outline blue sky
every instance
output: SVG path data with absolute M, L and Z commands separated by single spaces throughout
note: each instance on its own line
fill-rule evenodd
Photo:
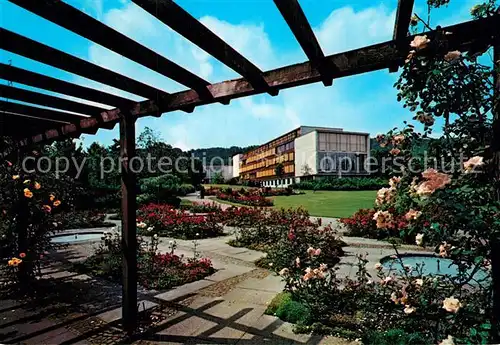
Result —
M 167 113 L 160 118 L 145 118 L 138 121 L 138 134 L 146 125 L 158 131 L 165 141 L 183 149 L 223 146 L 243 146 L 261 143 L 301 125 L 341 127 L 346 130 L 368 132 L 373 135 L 389 130 L 411 116 L 396 100 L 396 94 L 393 85 L 399 74 L 379 71 L 372 73 L 335 80 L 333 86 L 325 88 L 321 83 L 281 91 L 278 97 L 262 95 L 232 101 L 230 106 L 216 104 L 197 108 L 193 114 L 178 112 Z M 303 62 L 306 58 L 272 0 L 178 0 L 180 5 L 259 67 L 266 70 L 294 63 Z M 217 82 L 239 76 L 128 0 L 65 0 L 70 4 L 145 45 L 211 82 Z M 301 4 L 326 55 L 392 39 L 397 0 L 300 0 Z M 3 27 L 74 55 L 170 92 L 186 89 L 177 83 L 30 13 L 4 0 L 0 0 L 0 23 Z M 141 98 L 127 93 L 1 50 L 0 60 L 21 67 L 62 79 L 140 100 Z M 433 13 L 432 25 L 448 25 L 470 19 L 469 10 L 475 0 L 452 0 L 450 5 Z M 107 145 L 118 136 L 117 126 L 113 131 L 101 130 L 94 136 L 84 136 L 85 147 L 96 141 Z M 426 1 L 416 0 L 415 12 L 426 16 Z M 22 85 L 15 86 L 33 89 Z

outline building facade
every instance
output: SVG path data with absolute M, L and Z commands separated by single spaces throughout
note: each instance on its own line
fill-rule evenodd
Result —
M 243 180 L 260 182 L 263 186 L 278 187 L 283 187 L 302 180 L 321 178 L 327 176 L 348 176 L 369 175 L 365 165 L 369 158 L 370 146 L 369 133 L 347 132 L 340 128 L 333 128 L 302 126 L 296 129 L 268 142 L 257 148 L 244 154 L 240 154 L 233 157 L 233 176 Z

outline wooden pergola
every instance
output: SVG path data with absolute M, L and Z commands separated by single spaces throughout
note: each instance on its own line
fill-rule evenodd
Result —
M 138 5 L 175 31 L 239 74 L 241 78 L 212 84 L 157 53 L 60 0 L 8 0 L 13 3 L 39 16 L 117 53 L 187 87 L 186 91 L 169 93 L 43 44 L 0 27 L 0 48 L 89 79 L 120 89 L 147 99 L 140 102 L 40 74 L 0 62 L 0 78 L 6 80 L 113 107 L 112 110 L 8 85 L 0 85 L 0 95 L 10 100 L 0 102 L 0 135 L 12 137 L 21 147 L 68 138 L 75 138 L 83 134 L 95 134 L 99 128 L 110 129 L 120 123 L 120 146 L 122 161 L 122 214 L 123 278 L 123 326 L 129 332 L 133 332 L 137 321 L 136 208 L 135 174 L 128 169 L 128 162 L 135 154 L 135 121 L 140 117 L 161 115 L 178 109 L 191 114 L 196 107 L 213 103 L 229 104 L 232 99 L 265 93 L 276 97 L 280 90 L 313 83 L 321 82 L 326 86 L 332 85 L 333 79 L 384 69 L 394 72 L 405 62 L 413 36 L 408 35 L 414 0 L 399 0 L 392 40 L 336 54 L 325 56 L 297 0 L 273 0 L 307 57 L 308 61 L 267 71 L 262 71 L 178 5 L 171 0 L 132 0 Z M 488 18 L 466 22 L 443 28 L 448 33 L 448 49 L 466 51 L 482 43 L 498 45 L 500 38 L 500 14 Z M 430 39 L 434 38 L 437 32 L 425 32 Z M 15 100 L 33 104 L 29 106 L 9 101 Z M 39 108 L 35 104 L 53 109 Z M 498 138 L 500 131 L 496 125 Z

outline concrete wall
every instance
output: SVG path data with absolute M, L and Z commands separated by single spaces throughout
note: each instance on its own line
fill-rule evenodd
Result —
M 318 172 L 317 156 L 318 152 L 317 147 L 317 131 L 312 131 L 295 139 L 294 143 L 295 147 L 295 176 L 298 177 L 309 175 L 316 175 Z M 304 168 L 306 165 L 309 169 L 309 174 L 305 174 Z
M 239 177 L 240 173 L 240 161 L 242 156 L 243 155 L 239 154 L 232 157 L 232 177 Z

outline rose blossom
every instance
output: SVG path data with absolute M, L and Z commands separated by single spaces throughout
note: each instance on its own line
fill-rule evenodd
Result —
M 399 304 L 399 299 L 396 293 L 397 292 L 392 292 L 391 297 L 391 302 L 392 300 L 395 304 Z
M 381 263 L 376 263 L 374 266 L 375 269 L 378 270 L 382 270 L 383 267 Z
M 430 41 L 425 34 L 424 36 L 416 36 L 410 44 L 411 47 L 416 49 L 417 50 L 423 49 L 427 47 L 427 45 Z
M 319 256 L 321 253 L 321 249 L 319 248 L 317 248 L 314 252 L 313 256 L 314 255 L 315 256 Z
M 405 217 L 408 221 L 412 220 L 416 220 L 422 213 L 422 212 L 412 209 L 411 209 L 406 213 Z
M 438 344 L 439 345 L 455 345 L 453 338 L 451 335 L 447 335 L 449 336 Z
M 462 306 L 462 305 L 459 300 L 455 298 L 453 297 L 454 296 L 446 298 L 443 302 L 443 309 L 444 309 L 449 312 L 455 313 L 459 312 L 458 311 Z
M 465 172 L 470 172 L 474 170 L 476 167 L 483 166 L 484 164 L 483 157 L 479 156 L 476 156 L 471 158 L 466 162 L 464 164 L 464 169 L 467 171 Z
M 390 187 L 394 190 L 401 181 L 401 177 L 392 176 L 394 177 L 390 178 L 389 183 Z
M 416 309 L 415 308 L 410 306 L 411 305 L 406 305 L 404 311 L 405 314 L 410 314 L 414 312 L 415 312 Z
M 314 255 L 315 249 L 313 247 L 309 247 L 307 250 L 307 254 L 311 256 Z
M 419 234 L 416 235 L 415 241 L 418 246 L 421 246 L 423 243 L 424 234 L 419 233 Z
M 288 275 L 289 273 L 289 272 L 288 268 L 283 268 L 279 273 L 279 275 L 284 277 Z
M 300 259 L 298 256 L 295 261 L 296 265 L 296 267 L 300 267 Z
M 419 286 L 423 286 L 424 281 L 422 280 L 424 279 L 416 279 L 415 282 L 415 284 Z
M 328 266 L 326 264 L 322 263 L 319 268 L 322 272 L 326 271 L 328 268 Z
M 393 281 L 393 278 L 389 276 L 387 277 L 381 281 L 381 284 L 384 285 L 389 283 Z
M 456 60 L 461 57 L 461 52 L 457 50 L 453 51 L 451 51 L 447 53 L 444 57 L 445 60 L 449 62 L 451 62 Z
M 392 141 L 394 145 L 398 145 L 402 143 L 404 141 L 405 137 L 403 134 L 401 134 L 394 136 L 392 139 Z
M 391 149 L 389 153 L 393 155 L 399 155 L 401 151 L 400 149 L 394 148 L 392 149 Z
M 376 222 L 376 225 L 378 229 L 384 228 L 388 228 L 393 226 L 393 219 L 392 214 L 387 211 L 379 211 L 374 214 L 373 218 Z

